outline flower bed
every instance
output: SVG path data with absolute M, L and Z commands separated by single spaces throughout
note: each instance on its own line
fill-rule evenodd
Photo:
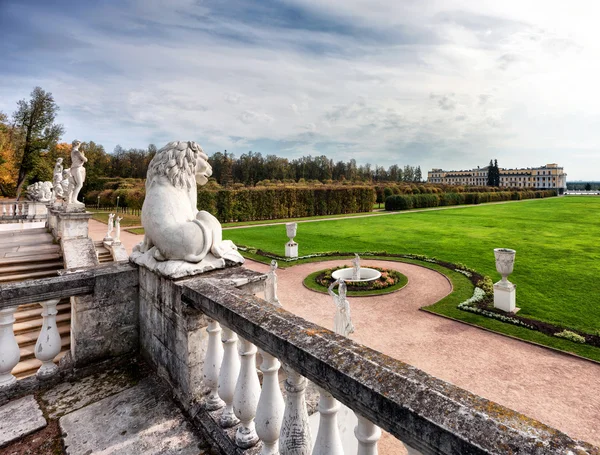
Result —
M 580 332 L 568 327 L 561 326 L 530 318 L 504 312 L 493 307 L 493 282 L 489 276 L 485 276 L 463 264 L 456 264 L 422 255 L 410 254 L 395 254 L 384 251 L 377 252 L 368 251 L 357 253 L 362 257 L 373 256 L 383 258 L 391 258 L 415 260 L 438 265 L 459 273 L 469 279 L 475 288 L 475 292 L 471 298 L 459 304 L 458 308 L 462 310 L 514 325 L 523 327 L 543 333 L 547 335 L 570 340 L 577 343 L 600 347 L 600 330 L 593 334 Z M 354 256 L 354 252 L 322 252 L 295 258 L 285 258 L 258 249 L 243 247 L 238 247 L 241 251 L 245 251 L 262 256 L 284 262 L 294 262 L 299 260 L 317 258 L 326 258 L 332 256 Z M 308 288 L 308 277 L 303 281 Z
M 347 287 L 347 296 L 368 296 L 385 294 L 399 290 L 407 284 L 408 280 L 406 276 L 396 270 L 373 267 L 368 267 L 380 271 L 381 275 L 377 280 L 358 282 L 346 281 Z M 326 293 L 331 283 L 335 281 L 332 277 L 332 273 L 338 270 L 348 268 L 347 266 L 331 268 L 314 272 L 306 277 L 303 284 L 310 289 L 320 292 Z

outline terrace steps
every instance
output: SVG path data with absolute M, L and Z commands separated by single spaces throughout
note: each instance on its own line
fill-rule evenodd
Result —
M 0 232 L 0 284 L 57 276 L 59 270 L 64 269 L 64 265 L 60 245 L 56 244 L 51 234 L 44 228 Z M 35 347 L 43 322 L 41 305 L 37 303 L 20 306 L 14 316 L 15 320 L 13 328 L 21 356 L 19 364 L 14 368 L 12 373 L 18 378 L 23 378 L 34 374 L 42 363 L 35 356 Z M 58 362 L 70 349 L 70 334 L 71 308 L 70 299 L 66 298 L 61 301 L 57 307 L 58 312 L 56 320 L 61 338 L 61 352 L 54 361 Z

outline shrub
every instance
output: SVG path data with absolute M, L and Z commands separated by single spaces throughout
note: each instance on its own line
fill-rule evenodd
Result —
M 570 340 L 571 341 L 579 343 L 585 343 L 585 338 L 582 336 L 578 334 L 568 330 L 564 330 L 561 332 L 555 333 L 554 336 Z
M 387 197 L 385 206 L 386 210 L 405 210 L 415 208 L 422 208 L 442 206 L 449 206 L 467 204 L 477 204 L 487 202 L 494 202 L 525 199 L 542 198 L 556 196 L 556 190 L 522 191 L 487 191 L 457 192 L 461 187 L 452 188 L 453 191 L 438 194 L 432 193 L 416 194 L 412 195 L 406 194 L 392 195 Z

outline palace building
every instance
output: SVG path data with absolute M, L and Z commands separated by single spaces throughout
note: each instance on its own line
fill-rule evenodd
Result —
M 563 167 L 559 167 L 555 162 L 547 165 L 533 168 L 511 169 L 500 168 L 500 187 L 515 188 L 544 189 L 556 189 L 560 191 L 566 189 L 566 174 Z M 433 169 L 428 172 L 428 183 L 437 183 L 450 185 L 479 186 L 483 186 L 487 185 L 488 173 L 488 166 L 482 168 L 478 167 L 471 170 L 447 171 L 440 169 Z

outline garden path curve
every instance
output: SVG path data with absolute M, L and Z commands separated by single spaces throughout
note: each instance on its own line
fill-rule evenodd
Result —
M 354 340 L 414 366 L 432 375 L 515 410 L 560 430 L 575 438 L 584 440 L 595 445 L 600 444 L 600 365 L 418 310 L 419 308 L 436 302 L 451 292 L 450 282 L 436 271 L 410 264 L 361 258 L 361 265 L 396 269 L 408 277 L 409 284 L 395 293 L 372 297 L 349 297 L 355 330 L 352 336 Z M 335 308 L 330 296 L 306 289 L 302 283 L 305 277 L 315 271 L 342 265 L 349 265 L 349 259 L 308 263 L 278 270 L 278 296 L 285 309 L 310 321 L 332 329 Z M 396 441 L 385 437 L 380 453 L 400 454 Z M 245 265 L 251 269 L 263 272 L 269 271 L 267 265 L 248 260 Z

